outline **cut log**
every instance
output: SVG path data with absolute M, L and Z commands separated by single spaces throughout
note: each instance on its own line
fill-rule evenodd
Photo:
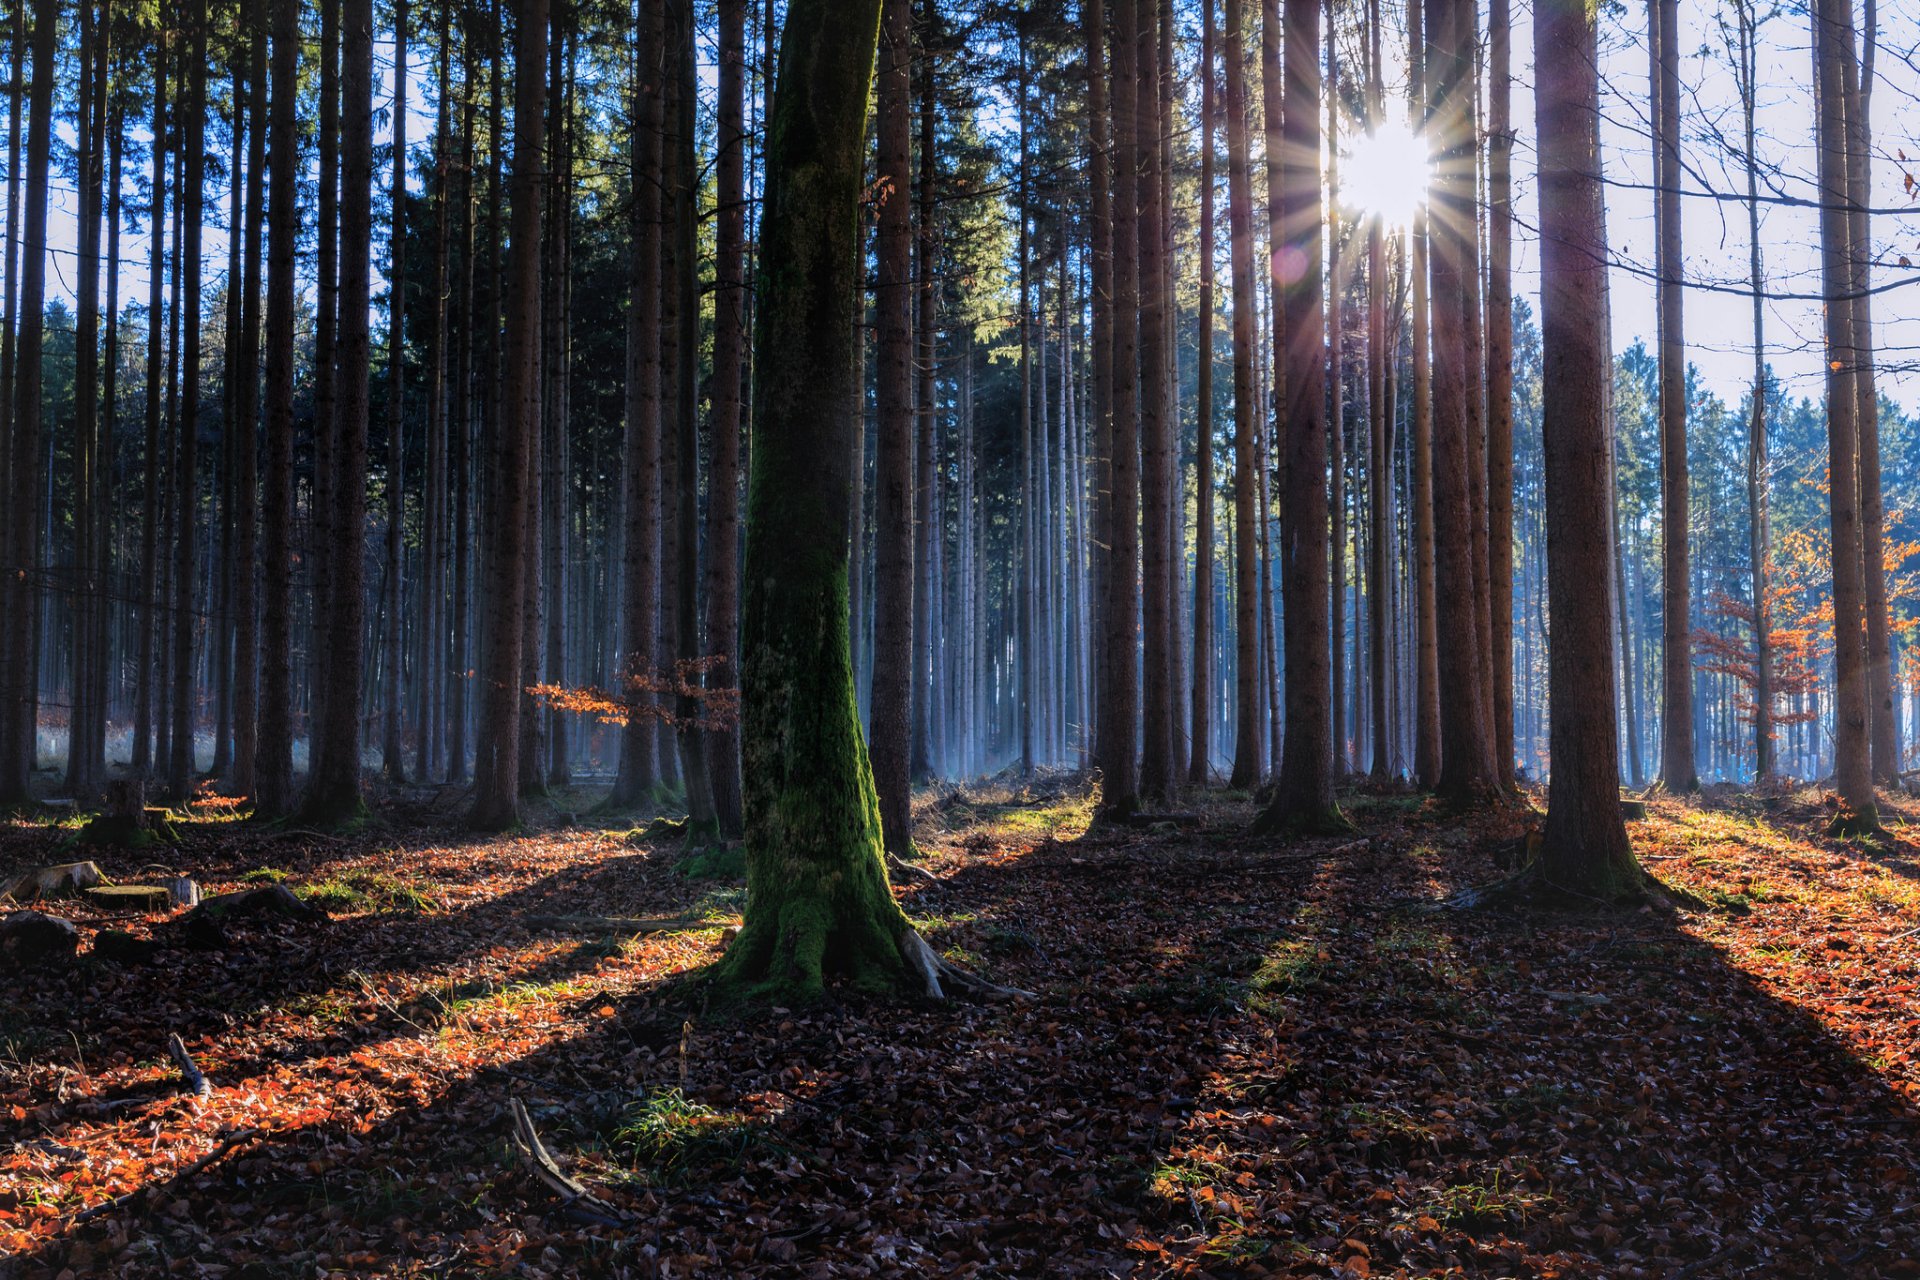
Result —
M 0 955 L 12 968 L 70 960 L 78 948 L 78 931 L 69 920 L 35 911 L 19 911 L 0 918 Z
M 85 861 L 39 867 L 14 875 L 0 892 L 0 897 L 25 902 L 45 897 L 69 896 L 106 882 L 95 862 Z
M 97 905 L 111 909 L 156 912 L 169 910 L 173 904 L 173 898 L 168 888 L 161 885 L 102 885 L 85 890 L 86 898 Z
M 164 883 L 174 906 L 189 908 L 197 907 L 200 902 L 200 892 L 196 881 L 189 877 L 174 877 L 167 879 Z
M 531 928 L 571 932 L 635 934 L 719 927 L 722 922 L 687 918 L 629 918 L 581 915 L 532 915 L 525 920 Z

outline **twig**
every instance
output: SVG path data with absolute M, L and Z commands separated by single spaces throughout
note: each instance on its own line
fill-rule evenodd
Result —
M 567 1175 L 545 1148 L 524 1106 L 517 1097 L 510 1100 L 514 1128 L 513 1136 L 515 1144 L 541 1181 L 562 1198 L 561 1210 L 576 1220 L 593 1225 L 621 1228 L 630 1225 L 630 1219 L 613 1206 L 600 1199 L 584 1186 Z
M 259 1130 L 250 1128 L 228 1136 L 212 1151 L 196 1159 L 172 1176 L 170 1182 L 175 1183 L 197 1174 L 222 1159 L 239 1146 L 259 1135 Z M 148 1183 L 124 1194 L 90 1207 L 75 1216 L 73 1221 L 77 1224 L 126 1206 L 155 1189 L 159 1183 Z
M 211 1092 L 210 1083 L 198 1067 L 177 1032 L 169 1033 L 168 1051 L 179 1068 L 186 1086 L 193 1095 L 203 1099 L 209 1097 Z

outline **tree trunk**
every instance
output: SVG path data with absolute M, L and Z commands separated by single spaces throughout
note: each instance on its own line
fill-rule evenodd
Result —
M 1846 106 L 1843 63 L 1850 55 L 1853 37 L 1851 0 L 1819 0 L 1812 14 L 1819 183 L 1826 349 L 1830 516 L 1836 683 L 1834 705 L 1835 785 L 1846 808 L 1834 823 L 1838 830 L 1869 831 L 1878 827 L 1871 761 L 1868 655 L 1865 625 L 1866 598 L 1859 500 L 1858 404 L 1852 377 L 1858 358 L 1853 329 L 1854 310 L 1845 300 L 1852 284 Z
M 293 802 L 290 594 L 292 521 L 294 514 L 293 442 L 296 257 L 299 220 L 297 180 L 300 166 L 296 120 L 300 38 L 298 0 L 275 0 L 272 10 L 272 82 L 268 129 L 271 135 L 266 320 L 266 465 L 262 498 L 264 545 L 260 706 L 254 770 L 255 814 L 274 819 L 290 812 Z
M 1160 66 L 1158 28 L 1154 0 L 1142 0 L 1138 33 L 1134 150 L 1139 178 L 1140 402 L 1143 675 L 1141 791 L 1149 797 L 1166 798 L 1175 784 L 1173 753 L 1174 716 L 1172 683 L 1175 576 L 1173 566 L 1173 475 L 1176 429 L 1167 371 L 1171 353 L 1171 312 L 1164 231 L 1168 178 L 1163 159 L 1159 103 L 1164 69 Z
M 152 766 L 155 642 L 158 625 L 160 462 L 165 335 L 164 316 L 166 193 L 168 151 L 165 33 L 156 32 L 153 59 L 152 167 L 148 223 L 150 231 L 147 355 L 145 390 L 144 484 L 142 505 L 139 634 L 136 650 L 134 726 L 130 765 L 135 774 L 144 776 Z M 9 295 L 13 286 L 14 225 L 19 201 L 9 198 L 7 245 Z M 18 93 L 10 133 L 10 173 L 18 173 Z M 4 376 L 11 383 L 12 324 L 8 328 Z M 16 33 L 14 83 L 18 91 L 20 46 Z M 2 399 L 11 406 L 10 385 Z M 24 5 L 15 4 L 16 17 L 24 11 Z
M 876 320 L 874 558 L 870 745 L 883 834 L 889 851 L 903 856 L 911 850 L 910 789 L 914 604 L 911 214 L 910 206 L 911 66 L 911 0 L 884 0 L 878 60 L 877 180 L 884 193 L 878 215 L 874 308 Z
M 1737 50 L 1736 74 L 1741 106 L 1746 173 L 1754 368 L 1748 428 L 1747 483 L 1749 502 L 1749 546 L 1755 662 L 1754 702 L 1755 784 L 1763 787 L 1777 772 L 1773 736 L 1773 651 L 1771 641 L 1769 484 L 1767 395 L 1768 381 L 1765 354 L 1762 246 L 1759 232 L 1758 161 L 1756 148 L 1757 76 L 1756 23 L 1753 0 L 1736 0 Z
M 406 290 L 405 231 L 406 182 L 407 0 L 394 0 L 394 45 L 393 166 L 390 191 L 391 206 L 387 362 L 387 440 L 381 666 L 382 772 L 390 782 L 406 782 L 408 775 L 402 744 L 404 696 L 401 626 L 405 507 L 404 445 L 405 433 L 405 319 Z
M 1871 202 L 1872 141 L 1870 108 L 1877 34 L 1876 0 L 1865 0 L 1862 28 L 1865 60 L 1857 62 L 1851 38 L 1842 56 L 1846 103 L 1850 234 L 1852 243 L 1850 288 L 1856 361 L 1854 368 L 1859 460 L 1862 548 L 1865 575 L 1868 684 L 1874 777 L 1887 784 L 1897 783 L 1900 771 L 1900 730 L 1891 645 L 1891 623 L 1885 555 L 1885 507 L 1882 489 L 1879 408 L 1875 371 L 1875 346 L 1872 330 L 1872 267 L 1874 256 L 1868 207 Z
M 916 781 L 934 776 L 936 702 L 940 686 L 935 673 L 936 558 L 939 529 L 935 497 L 937 467 L 936 440 L 935 366 L 938 325 L 934 258 L 939 249 L 934 222 L 935 144 L 935 56 L 927 44 L 935 30 L 934 0 L 925 0 L 919 50 L 919 133 L 915 190 L 917 213 L 914 241 L 914 416 L 915 428 L 913 488 L 912 709 L 910 772 Z
M 197 439 L 200 412 L 202 213 L 204 173 L 205 79 L 207 32 L 206 0 L 191 0 L 187 22 L 190 38 L 187 71 L 187 104 L 180 137 L 184 161 L 182 203 L 182 372 L 175 502 L 176 508 L 172 674 L 172 724 L 168 775 L 169 793 L 177 803 L 191 796 L 195 755 L 193 690 L 195 622 L 194 596 L 197 511 Z
M 630 709 L 622 730 L 620 766 L 608 805 L 631 809 L 659 786 L 654 684 L 657 677 L 655 642 L 659 585 L 660 453 L 660 275 L 661 195 L 657 182 L 635 181 L 632 194 L 624 477 L 626 518 L 623 599 L 621 696 Z M 666 55 L 663 14 L 658 4 L 642 8 L 629 131 L 634 173 L 658 173 L 662 157 L 661 118 Z
M 1187 780 L 1190 785 L 1203 786 L 1210 777 L 1213 662 L 1214 459 L 1215 251 L 1215 32 L 1213 0 L 1204 0 L 1202 7 L 1202 47 L 1200 67 L 1202 86 L 1199 283 L 1195 484 L 1195 569 L 1192 606 L 1192 655 L 1190 697 L 1190 759 Z M 1238 60 L 1244 53 L 1236 8 L 1229 17 L 1229 59 Z M 1232 196 L 1230 176 L 1230 243 L 1243 224 L 1232 222 Z M 1237 370 L 1240 333 L 1236 325 L 1236 399 L 1240 388 Z M 1234 276 L 1236 300 L 1241 282 Z
M 736 839 L 742 831 L 739 727 L 724 704 L 724 693 L 738 690 L 740 440 L 745 366 L 746 232 L 745 167 L 748 142 L 745 126 L 745 0 L 719 0 L 718 163 L 714 350 L 705 608 L 708 651 L 717 659 L 708 673 L 708 688 L 719 697 L 707 731 L 708 770 L 721 837 Z
M 494 532 L 490 547 L 481 730 L 474 805 L 467 819 L 475 829 L 503 829 L 519 819 L 522 693 L 521 689 L 528 546 L 530 446 L 540 417 L 539 356 L 541 204 L 546 83 L 547 0 L 516 0 L 514 48 L 514 132 L 512 212 L 500 425 L 494 444 Z
M 1414 776 L 1420 787 L 1437 788 L 1441 770 L 1441 737 L 1435 511 L 1433 504 L 1433 411 L 1431 365 L 1429 275 L 1429 200 L 1417 204 L 1410 236 L 1411 309 L 1412 447 L 1413 570 L 1415 581 L 1415 703 Z M 1432 119 L 1425 88 L 1425 45 L 1420 2 L 1408 7 L 1410 116 L 1425 130 Z
M 1229 785 L 1251 789 L 1261 775 L 1260 693 L 1259 522 L 1256 506 L 1257 462 L 1256 436 L 1261 416 L 1255 388 L 1255 293 L 1253 269 L 1251 179 L 1248 158 L 1248 112 L 1245 65 L 1246 38 L 1244 0 L 1224 0 L 1225 72 L 1229 170 L 1230 267 L 1232 288 L 1234 436 L 1235 709 L 1235 753 Z
M 847 626 L 846 548 L 852 425 L 856 420 L 852 313 L 865 116 L 878 33 L 880 0 L 792 0 L 783 36 L 782 63 L 768 131 L 767 182 L 758 277 L 754 453 L 743 608 L 744 769 L 749 898 L 744 927 L 715 971 L 724 989 L 782 999 L 818 997 L 829 974 L 844 973 L 863 988 L 904 986 L 925 950 L 888 890 L 873 782 L 855 716 Z M 932 995 L 941 992 L 938 976 L 926 976 Z
M 324 773 L 328 737 L 327 683 L 335 655 L 330 644 L 325 643 L 334 597 L 333 551 L 338 537 L 338 496 L 340 429 L 338 394 L 340 384 L 336 359 L 339 340 L 339 266 L 340 18 L 341 0 L 320 0 L 321 27 L 316 250 L 316 294 L 314 380 L 314 471 L 309 555 L 314 569 L 310 611 L 308 727 L 310 785 Z M 358 807 L 357 781 L 352 806 Z
M 1602 198 L 1594 152 L 1594 119 L 1599 103 L 1594 18 L 1585 0 L 1543 0 L 1536 10 L 1536 114 L 1539 126 L 1542 277 L 1543 405 L 1550 626 L 1551 787 L 1540 871 L 1549 884 L 1584 895 L 1611 899 L 1638 895 L 1643 879 L 1625 832 L 1621 811 L 1608 592 L 1593 585 L 1608 582 L 1610 431 L 1603 412 L 1611 359 L 1600 303 L 1605 268 Z
M 1325 316 L 1322 280 L 1322 216 L 1318 157 L 1321 149 L 1320 11 L 1317 0 L 1285 0 L 1283 150 L 1278 194 L 1280 235 L 1272 252 L 1281 276 L 1278 301 L 1280 343 L 1284 343 L 1282 526 L 1282 583 L 1286 685 L 1286 730 L 1275 796 L 1256 824 L 1257 829 L 1313 831 L 1344 825 L 1333 797 L 1333 709 L 1330 697 L 1329 595 Z
M 1491 0 L 1489 24 L 1487 270 L 1485 316 L 1485 369 L 1487 448 L 1488 575 L 1491 613 L 1492 729 L 1495 774 L 1503 787 L 1511 783 L 1515 761 L 1513 669 L 1513 505 L 1514 501 L 1511 158 L 1513 145 L 1510 0 Z
M 1139 784 L 1135 740 L 1138 699 L 1137 615 L 1140 605 L 1138 512 L 1140 499 L 1139 442 L 1140 421 L 1138 192 L 1136 163 L 1137 43 L 1139 0 L 1116 0 L 1110 76 L 1113 131 L 1111 153 L 1115 159 L 1112 222 L 1112 287 L 1110 496 L 1104 541 L 1109 550 L 1104 628 L 1105 679 L 1098 718 L 1099 744 L 1095 763 L 1102 776 L 1102 812 L 1120 818 L 1137 808 Z
M 1683 319 L 1679 133 L 1679 41 L 1677 0 L 1652 0 L 1649 6 L 1654 82 L 1656 205 L 1656 297 L 1658 328 L 1663 528 L 1662 634 L 1662 782 L 1670 792 L 1689 792 L 1698 789 L 1694 743 L 1690 555 L 1690 516 L 1687 444 L 1686 364 Z
M 369 400 L 369 261 L 372 240 L 372 0 L 341 0 L 342 48 L 342 152 L 337 303 L 338 341 L 336 346 L 333 513 L 328 540 L 330 591 L 319 752 L 303 807 L 305 820 L 329 826 L 351 821 L 364 812 L 360 772 L 360 703 L 365 647 L 364 561 Z
M 1441 745 L 1440 794 L 1457 807 L 1473 806 L 1490 797 L 1495 785 L 1478 653 L 1480 640 L 1474 583 L 1470 469 L 1474 462 L 1468 396 L 1463 274 L 1471 260 L 1466 243 L 1475 222 L 1472 213 L 1473 147 L 1467 132 L 1465 66 L 1458 44 L 1457 0 L 1427 0 L 1425 29 L 1437 144 L 1430 231 L 1431 253 L 1433 424 L 1433 505 L 1435 516 L 1437 623 Z
M 247 186 L 245 197 L 245 238 L 241 309 L 240 362 L 236 371 L 233 432 L 235 473 L 233 596 L 235 631 L 233 678 L 233 758 L 229 784 L 235 794 L 253 797 L 257 791 L 256 768 L 260 716 L 259 531 L 258 439 L 262 269 L 264 221 L 264 172 L 267 162 L 267 47 L 266 14 L 249 12 L 249 88 Z

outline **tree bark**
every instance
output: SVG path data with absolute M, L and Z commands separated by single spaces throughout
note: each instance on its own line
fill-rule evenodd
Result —
M 1143 0 L 1139 20 L 1134 145 L 1139 182 L 1140 400 L 1143 680 L 1140 787 L 1144 796 L 1168 798 L 1175 785 L 1173 688 L 1174 648 L 1173 482 L 1176 427 L 1168 377 L 1172 332 L 1164 226 L 1169 175 L 1163 160 L 1159 103 L 1166 68 L 1160 66 L 1159 29 L 1154 0 Z
M 608 804 L 628 809 L 642 802 L 659 784 L 654 694 L 650 684 L 658 677 L 655 644 L 659 584 L 660 492 L 660 277 L 661 193 L 658 183 L 641 180 L 632 185 L 624 479 L 626 523 L 624 553 L 621 696 L 630 709 L 622 730 L 619 772 Z M 665 36 L 661 6 L 649 4 L 642 9 L 631 106 L 630 141 L 634 174 L 658 173 L 661 162 L 662 93 L 665 71 Z
M 1663 531 L 1662 634 L 1662 782 L 1672 793 L 1697 790 L 1693 713 L 1694 703 L 1691 614 L 1690 533 L 1685 342 L 1684 338 L 1679 137 L 1679 38 L 1677 0 L 1652 0 L 1649 6 L 1654 84 L 1656 203 L 1656 305 L 1658 313 L 1659 382 Z
M 365 648 L 364 562 L 368 434 L 370 333 L 367 321 L 370 285 L 373 60 L 371 0 L 340 0 L 342 120 L 337 324 L 332 520 L 328 545 L 330 580 L 320 750 L 302 809 L 306 822 L 333 826 L 357 819 L 364 812 L 360 773 L 360 700 Z
M 910 208 L 911 0 L 884 0 L 878 65 L 877 117 L 879 193 L 874 309 L 876 326 L 874 552 L 870 743 L 882 828 L 888 851 L 905 856 L 912 848 L 910 805 L 914 597 L 911 213 Z
M 1233 339 L 1234 454 L 1235 693 L 1235 753 L 1229 785 L 1241 789 L 1254 787 L 1261 775 L 1260 692 L 1259 519 L 1256 507 L 1257 443 L 1261 410 L 1255 390 L 1254 361 L 1256 353 L 1251 178 L 1248 157 L 1248 112 L 1245 65 L 1246 36 L 1244 0 L 1224 0 L 1226 110 L 1229 158 L 1229 220 Z
M 1344 825 L 1333 797 L 1334 717 L 1330 694 L 1330 669 L 1326 370 L 1321 191 L 1318 158 L 1321 148 L 1320 8 L 1317 0 L 1285 0 L 1283 148 L 1278 194 L 1279 235 L 1272 250 L 1278 274 L 1279 332 L 1284 335 L 1282 526 L 1282 563 L 1286 728 L 1275 796 L 1256 824 L 1258 830 L 1318 831 Z
M 1115 0 L 1110 74 L 1114 169 L 1112 225 L 1112 373 L 1110 493 L 1104 542 L 1109 549 L 1104 628 L 1105 679 L 1097 721 L 1099 737 L 1095 763 L 1102 776 L 1101 810 L 1106 816 L 1125 817 L 1138 806 L 1139 777 L 1135 741 L 1138 700 L 1137 616 L 1140 605 L 1138 512 L 1140 499 L 1139 442 L 1140 418 L 1138 201 L 1136 135 L 1138 0 Z
M 299 220 L 297 181 L 300 167 L 296 121 L 300 40 L 298 0 L 273 0 L 271 98 L 267 127 L 271 134 L 266 321 L 267 335 L 265 399 L 267 452 L 262 501 L 264 544 L 260 706 L 254 770 L 255 814 L 275 819 L 290 812 L 293 804 L 291 650 L 291 532 L 294 509 L 293 444 L 296 257 Z
M 1543 0 L 1536 8 L 1536 116 L 1539 126 L 1542 275 L 1543 405 L 1550 626 L 1551 785 L 1540 873 L 1551 884 L 1580 894 L 1611 899 L 1638 895 L 1643 879 L 1621 821 L 1610 602 L 1593 584 L 1608 582 L 1611 436 L 1603 411 L 1611 360 L 1600 295 L 1605 266 L 1602 199 L 1593 140 L 1599 102 L 1594 19 L 1586 0 Z
M 187 18 L 190 45 L 187 66 L 187 102 L 180 136 L 184 161 L 182 202 L 182 372 L 175 500 L 175 520 L 171 734 L 168 775 L 169 793 L 177 803 L 188 799 L 192 791 L 194 763 L 194 702 L 193 693 L 195 621 L 194 599 L 197 510 L 197 439 L 200 409 L 202 218 L 202 192 L 204 179 L 205 83 L 207 33 L 206 0 L 191 0 Z M 29 252 L 33 242 L 29 227 Z
M 1441 771 L 1441 736 L 1436 545 L 1436 522 L 1433 500 L 1433 410 L 1431 364 L 1429 274 L 1429 190 L 1416 207 L 1410 238 L 1411 309 L 1412 459 L 1411 469 L 1415 624 L 1415 699 L 1414 778 L 1422 788 L 1437 789 Z M 1409 43 L 1409 114 L 1424 132 L 1432 118 L 1425 87 L 1425 43 L 1420 2 L 1408 7 Z
M 1513 506 L 1514 502 L 1511 159 L 1513 146 L 1510 0 L 1491 0 L 1489 22 L 1487 271 L 1485 313 L 1485 367 L 1487 450 L 1488 575 L 1491 613 L 1492 729 L 1495 774 L 1502 786 L 1510 786 L 1515 762 L 1513 667 Z
M 1833 707 L 1835 785 L 1845 806 L 1835 825 L 1838 830 L 1869 831 L 1878 827 L 1871 761 L 1869 663 L 1865 625 L 1866 602 L 1858 474 L 1859 454 L 1858 402 L 1852 376 L 1858 357 L 1853 329 L 1854 309 L 1845 301 L 1853 279 L 1849 213 L 1850 185 L 1846 154 L 1848 132 L 1843 63 L 1850 55 L 1853 36 L 1851 0 L 1818 0 L 1812 14 L 1821 235 L 1826 346 L 1830 516 L 1836 686 Z
M 401 740 L 404 702 L 401 610 L 405 514 L 404 442 L 405 438 L 405 321 L 407 276 L 405 256 L 407 40 L 408 0 L 394 0 L 393 166 L 390 190 L 391 205 L 387 361 L 387 441 L 385 477 L 384 606 L 382 610 L 381 673 L 382 772 L 390 782 L 405 782 L 409 778 Z
M 846 547 L 855 400 L 853 311 L 862 143 L 879 27 L 880 0 L 792 0 L 782 40 L 781 67 L 768 129 L 766 202 L 758 257 L 755 420 L 743 615 L 744 770 L 749 896 L 745 924 L 715 972 L 725 991 L 781 999 L 818 997 L 829 974 L 844 973 L 861 987 L 894 989 L 909 981 L 908 946 L 919 941 L 888 890 L 874 782 L 855 718 L 847 623 Z
M 738 691 L 740 441 L 745 363 L 746 235 L 745 0 L 719 0 L 718 164 L 714 351 L 705 610 L 708 649 L 717 661 L 708 673 L 708 688 L 717 692 Z M 720 714 L 707 729 L 708 766 L 720 836 L 736 840 L 742 831 L 739 727 Z

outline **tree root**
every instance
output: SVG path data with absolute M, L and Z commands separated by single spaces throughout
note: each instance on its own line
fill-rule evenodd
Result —
M 1689 892 L 1669 886 L 1641 868 L 1634 883 L 1607 896 L 1550 880 L 1537 863 L 1531 863 L 1513 874 L 1482 885 L 1465 887 L 1446 897 L 1421 904 L 1422 909 L 1436 911 L 1463 911 L 1498 907 L 1537 908 L 1566 911 L 1620 911 L 1648 905 L 1673 909 L 1700 910 L 1709 905 Z
M 900 935 L 898 942 L 901 954 L 910 970 L 924 982 L 925 995 L 932 1000 L 946 1000 L 950 992 L 963 993 L 985 1000 L 1034 999 L 1033 993 L 1020 989 L 996 984 L 960 969 L 941 958 L 917 930 L 909 928 Z
M 561 1211 L 569 1217 L 584 1224 L 620 1228 L 631 1226 L 631 1219 L 562 1171 L 542 1142 L 524 1106 L 517 1097 L 509 1100 L 513 1123 L 513 1141 L 537 1177 L 561 1198 Z

